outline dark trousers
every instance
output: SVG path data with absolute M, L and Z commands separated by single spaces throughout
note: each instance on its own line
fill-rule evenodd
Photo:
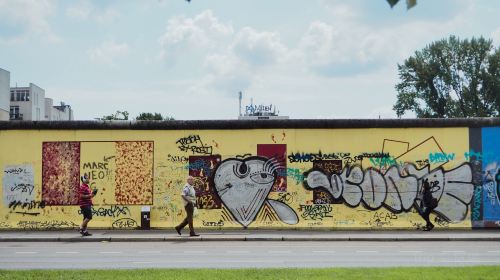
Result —
M 426 222 L 426 227 L 430 227 L 432 224 L 430 220 L 430 217 L 429 217 L 432 210 L 430 207 L 426 207 L 421 216 L 422 216 L 422 217 Z
M 194 234 L 193 219 L 194 206 L 192 203 L 188 203 L 185 207 L 185 210 L 187 215 L 183 222 L 177 226 L 180 230 L 184 228 L 187 225 L 189 225 L 190 233 L 193 234 Z
M 432 224 L 430 220 L 430 213 L 431 213 L 433 209 L 429 207 L 416 207 L 416 208 L 418 212 L 421 216 L 426 222 L 426 227 L 430 227 Z

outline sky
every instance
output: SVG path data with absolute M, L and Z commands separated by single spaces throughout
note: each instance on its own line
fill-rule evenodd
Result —
M 156 112 L 181 120 L 236 119 L 239 111 L 238 92 L 243 92 L 242 112 L 252 102 L 256 105 L 276 106 L 280 114 L 295 119 L 396 118 L 392 108 L 397 98 L 395 87 L 399 80 L 397 66 L 414 53 L 435 41 L 454 35 L 462 39 L 482 36 L 493 40 L 496 46 L 500 46 L 500 0 L 418 0 L 418 5 L 408 11 L 403 0 L 391 10 L 386 0 L 193 0 L 189 2 L 181 0 L 0 0 L 0 67 L 10 72 L 12 86 L 26 86 L 33 83 L 44 89 L 48 98 L 71 105 L 77 120 L 90 120 L 119 111 L 128 111 L 133 119 L 142 112 Z M 410 112 L 403 117 L 410 118 L 415 116 Z

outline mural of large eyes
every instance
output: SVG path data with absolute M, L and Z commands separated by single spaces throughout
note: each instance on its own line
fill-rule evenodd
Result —
M 248 176 L 249 172 L 250 174 L 250 169 L 248 165 L 244 162 L 240 163 L 242 164 L 238 164 L 233 167 L 233 171 L 235 175 L 239 178 L 243 178 L 247 176 Z
M 250 174 L 250 179 L 254 182 L 260 184 L 267 184 L 273 182 L 275 178 L 274 177 L 272 174 L 262 171 L 258 172 L 256 172 L 251 175 Z

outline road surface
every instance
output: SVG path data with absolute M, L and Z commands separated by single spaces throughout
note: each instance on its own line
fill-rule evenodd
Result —
M 399 242 L 321 242 L 299 241 L 289 242 L 249 241 L 219 242 L 215 241 L 185 242 L 66 242 L 0 242 L 0 269 L 81 269 L 93 268 L 97 269 L 108 268 L 275 268 L 294 267 L 298 268 L 337 267 L 379 267 L 402 266 L 458 266 L 481 265 L 500 265 L 500 242 L 455 242 L 451 241 L 439 242 L 435 241 Z

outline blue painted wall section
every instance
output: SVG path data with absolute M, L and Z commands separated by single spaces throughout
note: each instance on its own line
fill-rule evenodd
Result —
M 482 129 L 482 167 L 483 171 L 482 186 L 482 202 L 484 227 L 500 227 L 500 149 L 500 127 L 489 127 Z

